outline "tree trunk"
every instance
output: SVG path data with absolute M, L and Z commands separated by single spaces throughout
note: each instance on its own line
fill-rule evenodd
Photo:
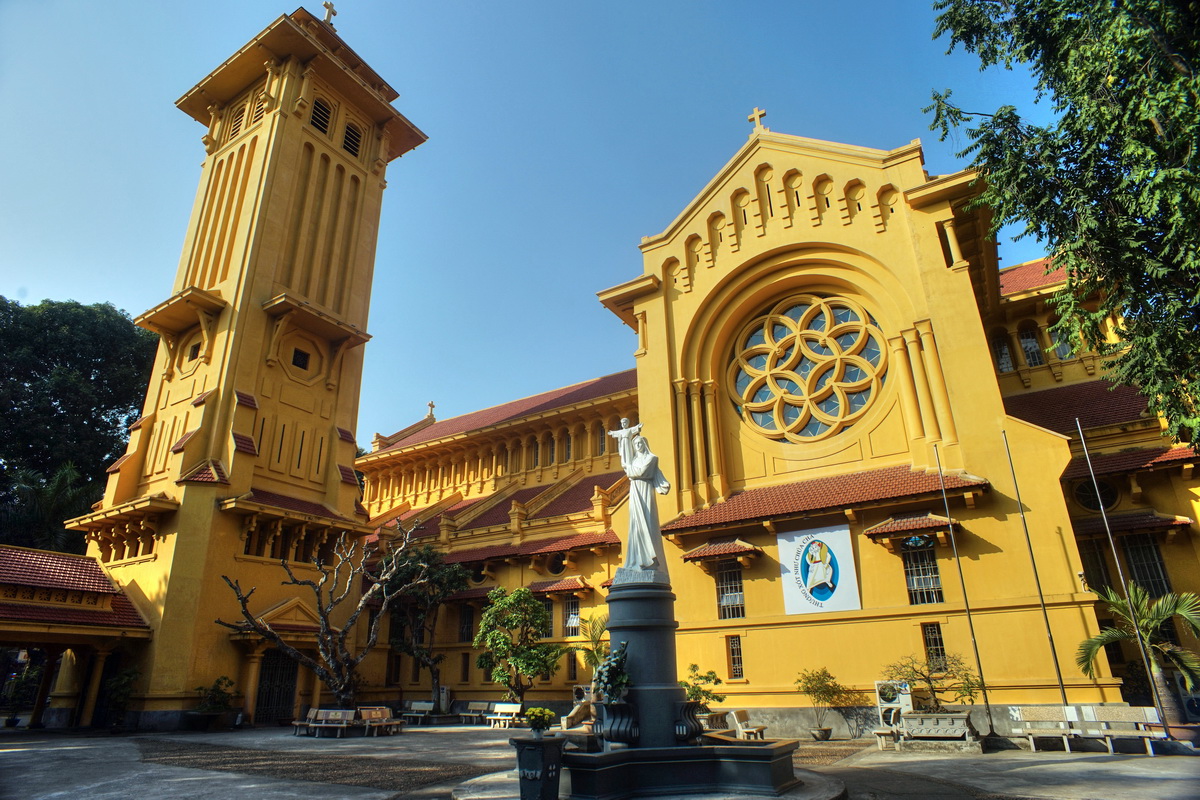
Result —
M 441 708 L 440 694 L 440 668 L 432 664 L 428 666 L 431 678 L 432 701 L 434 704 L 434 714 L 443 714 L 448 713 L 448 709 Z
M 1181 725 L 1187 724 L 1186 717 L 1176 695 L 1163 670 L 1155 659 L 1152 664 L 1152 679 L 1160 700 L 1163 712 L 1166 718 L 1163 722 L 1168 726 Z

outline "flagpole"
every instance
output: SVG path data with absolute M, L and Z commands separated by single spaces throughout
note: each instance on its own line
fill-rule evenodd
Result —
M 1075 420 L 1082 450 L 1085 458 L 1112 555 L 1118 574 L 1119 583 L 1124 593 L 1128 612 L 1152 694 L 1153 701 L 1161 723 L 1168 739 L 1173 739 L 1159 692 L 1154 679 L 1153 669 L 1140 626 L 1136 610 L 1130 596 L 1128 584 L 1120 561 L 1104 504 L 1100 497 L 1099 487 L 1079 418 Z
M 1020 517 L 1023 529 L 1045 626 L 1053 665 L 1055 670 L 1063 706 L 1068 705 L 1064 681 L 1058 659 L 1045 599 L 1040 579 L 1018 482 L 1006 432 L 1002 428 L 1002 435 L 1005 446 L 1013 482 Z
M 948 531 L 960 583 L 965 611 L 976 664 L 979 672 L 982 695 L 989 724 L 989 736 L 996 736 L 994 722 L 976 636 L 962 568 L 955 537 L 938 445 L 934 443 L 933 447 L 938 469 L 939 481 L 946 515 Z

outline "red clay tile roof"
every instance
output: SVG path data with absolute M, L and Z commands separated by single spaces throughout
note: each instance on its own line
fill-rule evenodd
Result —
M 203 404 L 216 390 L 214 389 L 202 393 L 193 400 L 192 405 L 197 407 Z
M 1039 391 L 1017 394 L 1003 398 L 1007 414 L 1050 430 L 1070 436 L 1076 433 L 1075 420 L 1077 416 L 1084 429 L 1136 421 L 1143 418 L 1146 411 L 1146 400 L 1132 388 L 1113 384 L 1103 380 L 1098 380 Z
M 948 523 L 958 525 L 957 521 L 928 512 L 919 512 L 921 513 L 896 515 L 883 522 L 865 529 L 863 533 L 868 536 L 925 531 L 946 528 Z
M 268 506 L 336 520 L 344 520 L 341 516 L 335 513 L 322 504 L 259 489 L 252 489 L 246 500 Z
M 177 483 L 189 482 L 229 484 L 229 480 L 221 464 L 215 461 L 208 461 L 201 464 L 183 477 L 179 479 Z
M 253 394 L 240 391 L 235 391 L 236 399 L 237 404 L 245 406 L 254 409 L 258 409 L 258 406 L 256 398 Z
M 1194 521 L 1185 517 L 1171 517 L 1161 516 L 1152 510 L 1144 510 L 1124 514 L 1108 515 L 1109 527 L 1114 534 L 1165 529 L 1189 526 Z M 1086 536 L 1104 535 L 1105 531 L 1103 518 L 1099 515 L 1072 519 L 1072 526 L 1076 534 Z
M 456 435 L 518 419 L 525 416 L 599 398 L 608 395 L 636 388 L 636 369 L 618 373 L 587 381 L 434 423 L 384 448 L 380 452 L 385 452 L 449 436 Z
M 0 603 L 0 622 L 19 622 L 123 628 L 150 628 L 124 594 L 117 594 L 112 597 L 112 610 L 95 609 L 91 610 L 67 606 L 22 604 L 4 602 Z
M 345 483 L 355 484 L 359 483 L 357 477 L 352 467 L 338 464 L 337 466 L 341 477 L 341 481 Z
M 590 587 L 583 578 L 576 576 L 572 577 L 533 582 L 528 585 L 528 589 L 535 594 L 542 594 L 556 592 L 578 591 L 584 589 L 589 589 Z
M 411 529 L 410 534 L 415 538 L 438 534 L 440 530 L 440 521 L 443 515 L 448 514 L 455 516 L 479 503 L 489 499 L 485 497 L 461 501 L 439 513 L 426 517 L 424 509 L 416 510 L 411 510 L 384 524 L 383 527 L 391 529 L 398 529 L 400 522 L 407 522 L 415 517 L 419 519 L 419 523 Z
M 592 509 L 591 499 L 597 486 L 607 490 L 625 476 L 623 470 L 599 475 L 590 475 L 582 478 L 536 513 L 529 519 L 540 519 L 588 511 Z
M 47 551 L 0 545 L 0 583 L 47 588 L 115 594 L 119 593 L 94 558 Z
M 445 557 L 446 563 L 466 563 L 513 557 L 538 555 L 561 552 L 604 544 L 618 544 L 620 540 L 610 529 L 603 534 L 585 534 L 548 540 L 540 540 L 525 542 L 519 545 L 505 544 L 447 553 Z
M 1178 446 L 1170 449 L 1141 449 L 1112 453 L 1091 455 L 1091 466 L 1097 475 L 1126 473 L 1171 466 L 1200 458 L 1200 454 L 1191 446 Z M 1061 479 L 1066 480 L 1078 478 L 1089 475 L 1088 463 L 1084 456 L 1078 456 L 1073 459 L 1064 472 Z
M 696 548 L 684 554 L 683 558 L 684 562 L 706 560 L 747 553 L 763 553 L 761 549 L 733 537 L 727 537 L 713 540 Z
M 613 584 L 613 578 L 609 578 L 600 584 L 600 588 L 610 588 Z
M 183 451 L 187 443 L 195 434 L 199 432 L 199 428 L 197 428 L 184 434 L 170 449 L 170 453 L 179 453 Z
M 861 504 L 941 492 L 938 475 L 916 471 L 903 465 L 894 467 L 807 480 L 789 484 L 746 490 L 717 505 L 677 519 L 662 527 L 664 531 L 679 531 L 852 507 Z M 975 487 L 986 488 L 989 482 L 977 477 L 946 474 L 945 485 L 948 490 Z
M 340 440 L 355 444 L 355 438 L 352 432 L 345 428 L 339 427 L 336 429 Z
M 140 428 L 143 424 L 148 418 L 148 416 L 142 416 L 134 422 L 129 426 L 128 430 L 132 431 Z
M 365 517 L 369 517 L 369 513 L 364 506 L 360 500 L 356 500 L 355 505 L 355 514 L 361 516 Z
M 253 438 L 247 435 L 234 433 L 232 436 L 234 441 L 235 451 L 254 455 L 258 455 L 257 447 Z
M 1047 275 L 1046 270 L 1050 263 L 1049 257 L 1019 265 L 1000 271 L 999 276 L 999 289 L 1001 295 L 1009 295 L 1047 286 L 1061 282 L 1066 279 L 1065 272 L 1061 269 L 1054 269 Z
M 519 490 L 508 497 L 498 502 L 495 506 L 484 511 L 480 516 L 464 525 L 464 529 L 477 529 L 497 525 L 508 524 L 510 520 L 509 514 L 513 501 L 525 504 L 548 489 L 548 485 L 547 486 L 529 487 Z
M 123 463 L 131 457 L 132 453 L 127 453 L 119 458 L 106 469 L 106 473 L 114 473 L 118 471 Z
M 465 601 L 483 599 L 496 587 L 475 587 L 462 590 L 451 595 L 446 598 L 448 602 L 453 601 Z

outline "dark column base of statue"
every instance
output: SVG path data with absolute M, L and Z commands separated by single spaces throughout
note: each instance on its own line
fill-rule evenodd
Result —
M 791 761 L 798 742 L 775 740 L 747 742 L 727 738 L 718 745 L 700 745 L 702 727 L 696 717 L 697 704 L 686 700 L 677 678 L 674 602 L 675 597 L 664 573 L 619 569 L 608 597 L 611 647 L 628 642 L 626 669 L 632 682 L 624 703 L 603 709 L 602 718 L 612 720 L 613 740 L 606 741 L 603 753 L 563 753 L 571 800 L 615 800 L 643 796 L 681 795 L 722 791 L 768 796 L 780 795 L 798 784 Z

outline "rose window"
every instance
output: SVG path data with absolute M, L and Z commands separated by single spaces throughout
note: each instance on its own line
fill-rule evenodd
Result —
M 744 327 L 736 339 L 729 374 L 733 402 L 743 420 L 753 429 L 766 437 L 794 442 L 808 442 L 833 436 L 850 428 L 864 414 L 883 383 L 886 366 L 885 338 L 870 314 L 858 302 L 842 297 L 800 295 L 784 300 Z

